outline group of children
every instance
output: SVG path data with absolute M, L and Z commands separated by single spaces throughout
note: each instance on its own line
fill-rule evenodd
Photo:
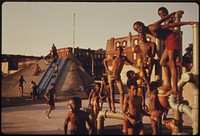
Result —
M 106 72 L 109 77 L 103 76 L 102 78 L 102 82 L 96 82 L 94 88 L 89 95 L 89 102 L 88 106 L 93 110 L 96 117 L 97 117 L 100 110 L 102 110 L 103 102 L 107 100 L 108 106 L 108 110 L 115 112 L 114 97 L 114 83 L 117 86 L 120 93 L 120 111 L 122 115 L 126 118 L 123 125 L 123 134 L 127 135 L 144 135 L 145 133 L 144 126 L 142 120 L 143 116 L 149 116 L 151 121 L 152 131 L 152 135 L 156 135 L 159 134 L 159 126 L 158 122 L 163 113 L 168 110 L 161 106 L 158 99 L 157 82 L 150 82 L 150 76 L 152 68 L 152 59 L 155 54 L 155 44 L 146 40 L 146 34 L 149 34 L 157 38 L 162 39 L 165 41 L 166 46 L 161 58 L 160 64 L 165 68 L 164 72 L 171 74 L 166 74 L 167 78 L 167 84 L 160 88 L 168 91 L 168 95 L 172 93 L 176 94 L 178 90 L 177 89 L 177 74 L 175 61 L 178 56 L 178 53 L 180 49 L 179 43 L 180 39 L 179 35 L 173 32 L 173 27 L 178 27 L 184 25 L 192 25 L 197 23 L 195 22 L 180 22 L 174 23 L 171 18 L 172 18 L 177 14 L 181 15 L 184 13 L 182 10 L 169 14 L 166 8 L 163 7 L 158 10 L 158 13 L 161 19 L 151 25 L 145 26 L 142 22 L 138 21 L 133 24 L 133 28 L 138 34 L 140 44 L 145 45 L 140 47 L 141 52 L 142 62 L 139 67 L 134 64 L 125 56 L 123 56 L 123 48 L 120 46 L 116 47 L 116 51 L 117 55 L 113 58 L 108 59 L 108 58 L 104 60 L 104 64 Z M 81 134 L 83 135 L 92 134 L 95 126 L 91 121 L 87 113 L 81 110 L 81 99 L 77 97 L 74 97 L 68 100 L 68 106 L 70 109 L 65 118 L 64 125 L 64 131 L 66 135 L 68 132 L 68 123 L 72 124 L 69 130 L 70 134 Z M 124 93 L 123 86 L 120 75 L 122 69 L 125 62 L 127 62 L 139 70 L 139 73 L 135 73 L 135 72 L 131 70 L 127 72 L 127 88 L 128 94 L 124 99 Z M 52 88 L 44 95 L 48 102 L 50 106 L 49 110 L 46 111 L 46 115 L 49 119 L 49 115 L 52 110 L 55 109 L 54 100 L 56 98 L 54 85 L 52 85 Z M 145 92 L 142 88 L 147 87 L 147 91 L 149 95 L 149 107 L 145 103 Z M 110 70 L 107 63 L 112 60 L 112 69 Z M 86 126 L 87 121 L 89 128 L 89 131 Z M 147 67 L 150 72 L 146 72 L 146 67 Z M 172 85 L 168 81 L 172 81 Z M 46 97 L 48 93 L 50 96 Z
M 137 80 L 129 80 L 128 78 L 127 82 L 128 94 L 125 98 L 124 100 L 123 109 L 122 113 L 126 119 L 125 121 L 124 119 L 123 130 L 123 134 L 126 135 L 144 135 L 145 133 L 144 126 L 142 120 L 143 115 L 148 116 L 150 117 L 153 133 L 151 134 L 155 135 L 158 134 L 158 121 L 162 114 L 164 110 L 162 106 L 159 103 L 157 96 L 157 83 L 155 82 L 151 82 L 150 85 L 150 90 L 149 107 L 147 112 L 143 107 L 143 101 L 142 97 L 138 94 L 138 85 L 136 81 Z M 67 114 L 65 118 L 64 125 L 64 130 L 65 134 L 69 134 L 67 133 L 70 132 L 70 134 L 91 134 L 94 132 L 95 128 L 95 124 L 93 124 L 89 117 L 88 113 L 85 112 L 81 110 L 81 99 L 77 97 L 74 97 L 68 100 L 68 106 L 70 110 Z M 99 102 L 104 99 L 107 99 L 108 105 L 110 105 L 110 96 L 109 92 L 105 93 L 102 93 L 102 90 L 107 91 L 106 89 L 102 89 L 105 85 L 109 85 L 103 83 L 105 79 L 105 77 L 102 78 L 103 82 L 102 83 L 98 82 L 96 82 L 94 88 L 91 92 L 89 96 L 89 102 L 88 106 L 94 110 L 94 113 L 97 118 L 97 116 L 99 111 L 102 110 L 102 106 L 99 106 Z M 86 122 L 88 123 L 89 128 L 87 131 Z M 70 122 L 71 126 L 69 130 L 68 129 L 68 125 Z M 108 106 L 109 110 L 111 110 L 110 106 Z
M 145 103 L 145 96 L 140 88 L 141 84 L 138 84 L 138 80 L 143 80 L 144 83 L 144 80 L 139 75 L 139 74 L 131 70 L 130 69 L 127 73 L 127 89 L 128 93 L 127 97 L 125 97 L 123 104 L 123 110 L 121 113 L 128 119 L 124 121 L 123 130 L 123 134 L 128 135 L 136 134 L 141 135 L 145 134 L 144 133 L 144 127 L 142 121 L 143 114 L 150 117 L 153 133 L 151 134 L 158 134 L 158 128 L 159 128 L 158 124 L 158 120 L 166 109 L 162 107 L 159 103 L 159 101 L 157 95 L 157 83 L 155 82 L 151 82 L 149 86 L 150 86 L 149 90 L 148 90 L 150 95 L 149 100 L 149 105 L 148 107 Z M 102 80 L 102 82 L 96 82 L 94 88 L 90 93 L 89 98 L 89 102 L 88 107 L 92 108 L 96 116 L 96 118 L 100 110 L 102 110 L 102 103 L 106 100 L 108 104 L 108 110 L 112 111 L 111 110 L 110 94 L 109 85 L 107 81 L 107 77 L 103 75 Z
M 36 99 L 38 94 L 37 91 L 37 87 L 38 87 L 36 83 L 32 80 L 31 83 L 31 87 L 30 92 L 31 100 L 35 100 Z M 20 78 L 18 81 L 17 81 L 19 85 L 19 91 L 22 98 L 24 93 L 24 88 L 23 84 L 27 82 L 26 81 L 23 76 L 22 74 Z
M 143 101 L 141 96 L 137 95 L 138 89 L 137 81 L 136 83 L 134 80 L 127 82 L 127 86 L 129 90 L 127 96 L 124 100 L 123 112 L 121 113 L 128 119 L 124 121 L 123 133 L 126 134 L 140 134 L 140 135 L 144 134 L 144 127 L 142 122 L 142 118 L 141 114 L 152 117 L 151 118 L 151 122 L 153 131 L 153 134 L 157 134 L 158 129 L 157 122 L 159 117 L 162 113 L 162 111 L 157 102 L 158 102 L 157 97 L 157 91 L 156 82 L 152 82 L 150 85 L 151 91 L 150 95 L 149 108 L 149 112 L 146 112 L 142 107 L 142 101 Z M 68 107 L 70 110 L 67 114 L 64 121 L 64 126 L 63 124 L 65 134 L 72 134 L 83 135 L 94 134 L 95 130 L 95 125 L 89 117 L 88 113 L 81 110 L 82 104 L 81 99 L 78 97 L 73 97 L 68 100 Z M 100 91 L 103 86 L 98 82 L 95 85 L 94 89 L 91 91 L 89 99 L 89 107 L 93 107 L 94 112 L 96 116 L 98 115 L 98 111 L 103 109 L 100 107 L 98 105 L 99 100 L 107 99 L 109 104 L 108 105 L 110 104 L 109 97 L 109 92 L 105 93 L 101 96 Z M 46 116 L 48 119 L 51 112 L 51 111 L 55 109 L 56 92 L 55 85 L 56 84 L 52 83 L 50 88 L 44 95 L 49 105 L 49 109 L 45 111 Z M 87 129 L 86 124 L 87 123 L 89 127 L 89 129 Z M 68 126 L 70 122 L 70 127 L 68 131 Z M 109 110 L 111 110 L 110 106 L 109 105 Z

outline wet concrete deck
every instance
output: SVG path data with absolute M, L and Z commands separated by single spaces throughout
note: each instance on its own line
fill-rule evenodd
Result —
M 56 105 L 56 109 L 52 112 L 50 116 L 52 118 L 48 119 L 47 119 L 45 115 L 45 110 L 49 107 L 46 103 L 21 106 L 9 107 L 3 107 L 2 110 L 1 131 L 5 134 L 64 134 L 63 126 L 64 120 L 66 114 L 69 110 L 67 107 L 67 102 L 65 101 L 63 102 L 57 102 Z M 103 134 L 123 135 L 122 134 L 122 128 L 123 120 L 106 118 L 104 122 L 104 129 Z M 192 123 L 187 116 L 183 115 L 183 132 L 187 132 L 190 136 L 192 133 Z M 145 134 L 147 135 L 151 135 L 152 131 L 149 117 L 143 117 L 143 119 L 145 130 Z M 162 135 L 171 135 L 171 131 L 167 129 L 163 124 L 162 126 Z M 88 104 L 88 100 L 82 100 L 82 107 L 87 107 Z M 169 117 L 173 117 L 173 115 L 172 110 L 169 110 L 168 118 Z M 103 111 L 107 109 L 107 103 L 104 103 Z M 119 111 L 120 104 L 116 104 L 117 111 Z M 148 101 L 148 98 L 145 100 Z

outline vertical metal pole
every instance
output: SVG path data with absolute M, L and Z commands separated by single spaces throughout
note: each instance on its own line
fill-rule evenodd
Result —
M 94 76 L 94 57 L 92 55 L 92 76 Z
M 183 121 L 182 118 L 182 114 L 178 111 L 174 110 L 173 112 L 174 122 L 174 127 L 172 131 L 172 135 L 175 135 L 179 133 L 180 132 L 182 132 L 182 125 Z M 182 99 L 182 90 L 180 90 L 182 89 L 178 90 L 177 101 L 178 104 L 181 103 Z M 182 67 L 179 67 L 178 71 L 177 72 L 177 82 L 181 77 L 182 71 Z M 175 27 L 174 30 L 176 32 L 182 37 L 180 27 Z M 175 22 L 180 22 L 180 20 L 181 16 L 177 14 L 175 14 Z M 177 59 L 178 62 L 181 62 L 182 60 L 182 51 L 180 51 L 180 54 L 178 58 Z M 181 43 L 180 43 L 182 47 L 182 40 L 181 38 Z
M 162 68 L 160 64 L 160 62 L 161 56 L 163 52 L 163 48 L 161 44 L 161 40 L 160 40 L 156 38 L 156 42 L 155 40 L 157 51 L 157 58 L 155 60 L 155 79 L 157 82 L 158 80 L 160 84 L 162 81 Z
M 74 55 L 75 42 L 75 14 L 74 12 L 73 21 L 73 52 L 72 52 Z
M 198 79 L 199 73 L 199 60 L 198 62 L 199 56 L 199 25 L 195 24 L 194 26 L 193 24 L 193 72 L 196 77 L 197 77 L 195 81 L 196 82 L 192 84 L 193 90 L 193 104 L 192 108 L 193 124 L 192 123 L 193 130 L 193 135 L 197 135 L 199 130 L 199 101 L 199 83 Z
M 180 35 L 181 39 L 180 42 L 182 48 L 182 32 L 180 27 L 175 27 L 174 30 L 176 32 Z M 183 16 L 176 14 L 175 17 L 175 22 L 181 22 L 181 17 Z M 181 80 L 182 71 L 182 67 L 179 67 L 177 82 L 180 78 Z M 178 59 L 177 57 L 177 62 L 182 62 L 182 52 L 181 50 Z

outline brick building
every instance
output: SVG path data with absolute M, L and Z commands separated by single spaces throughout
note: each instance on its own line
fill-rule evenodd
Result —
M 32 56 L 18 55 L 16 55 L 2 54 L 1 57 L 1 63 L 2 67 L 1 68 L 2 74 L 11 74 L 17 72 L 19 70 L 29 66 L 30 64 L 37 63 L 35 62 L 39 60 L 43 57 Z
M 106 58 L 108 58 L 112 57 L 116 55 L 115 48 L 119 46 L 122 46 L 124 50 L 123 52 L 125 57 L 126 55 L 129 59 L 130 60 L 137 65 L 139 61 L 138 60 L 141 56 L 141 55 L 136 49 L 137 44 L 138 46 L 138 42 L 139 40 L 137 35 L 132 35 L 131 31 L 130 33 L 129 31 L 128 36 L 124 37 L 116 38 L 113 37 L 107 40 L 106 51 Z M 133 70 L 133 67 L 126 63 L 122 70 L 121 75 L 122 81 L 125 85 L 127 80 L 126 76 L 126 72 L 129 70 Z M 155 43 L 156 39 L 150 35 L 146 35 L 147 40 Z M 111 63 L 107 64 L 110 66 L 111 66 Z
M 115 56 L 115 48 L 118 46 L 122 46 L 124 50 L 124 55 L 128 57 L 131 61 L 137 64 L 137 61 L 136 61 L 140 56 L 140 52 L 139 54 L 136 50 L 135 52 L 134 49 L 138 43 L 139 39 L 138 41 L 138 36 L 136 35 L 132 35 L 132 34 L 130 31 L 128 35 L 129 36 L 117 38 L 113 38 L 113 37 L 108 40 L 107 39 L 106 52 L 106 57 L 109 58 Z M 150 41 L 155 42 L 155 38 L 150 35 L 147 35 L 146 37 L 148 41 Z
M 85 49 L 84 49 L 77 47 L 78 48 L 74 48 L 74 56 L 80 61 L 84 68 L 88 73 L 90 75 L 94 77 L 94 79 L 99 80 L 104 72 L 103 59 L 105 59 L 105 53 L 106 51 L 102 49 L 94 50 L 89 49 L 91 48 Z M 58 58 L 66 58 L 66 55 L 67 57 L 69 51 L 72 52 L 72 48 L 70 47 L 66 48 L 62 48 L 58 49 L 57 48 Z M 53 52 L 51 51 L 50 51 L 51 53 Z

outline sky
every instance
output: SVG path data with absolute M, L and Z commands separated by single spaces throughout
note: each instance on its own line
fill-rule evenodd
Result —
M 192 2 L 181 2 L 177 3 L 173 2 L 124 2 L 125 3 L 119 2 L 72 2 L 4 2 L 2 5 L 2 54 L 18 54 L 22 55 L 45 56 L 50 52 L 53 42 L 57 48 L 73 47 L 73 46 L 86 49 L 100 49 L 98 48 L 106 49 L 107 40 L 112 37 L 116 38 L 128 36 L 129 31 L 134 35 L 137 34 L 133 29 L 132 24 L 137 21 L 141 21 L 148 25 L 155 22 L 160 19 L 157 13 L 158 8 L 162 6 L 166 7 L 171 12 L 179 10 L 184 10 L 184 13 L 180 21 L 195 21 L 199 22 L 199 4 Z M 193 42 L 192 34 L 192 26 L 187 25 L 180 28 L 183 32 L 183 54 L 184 50 L 189 44 Z

